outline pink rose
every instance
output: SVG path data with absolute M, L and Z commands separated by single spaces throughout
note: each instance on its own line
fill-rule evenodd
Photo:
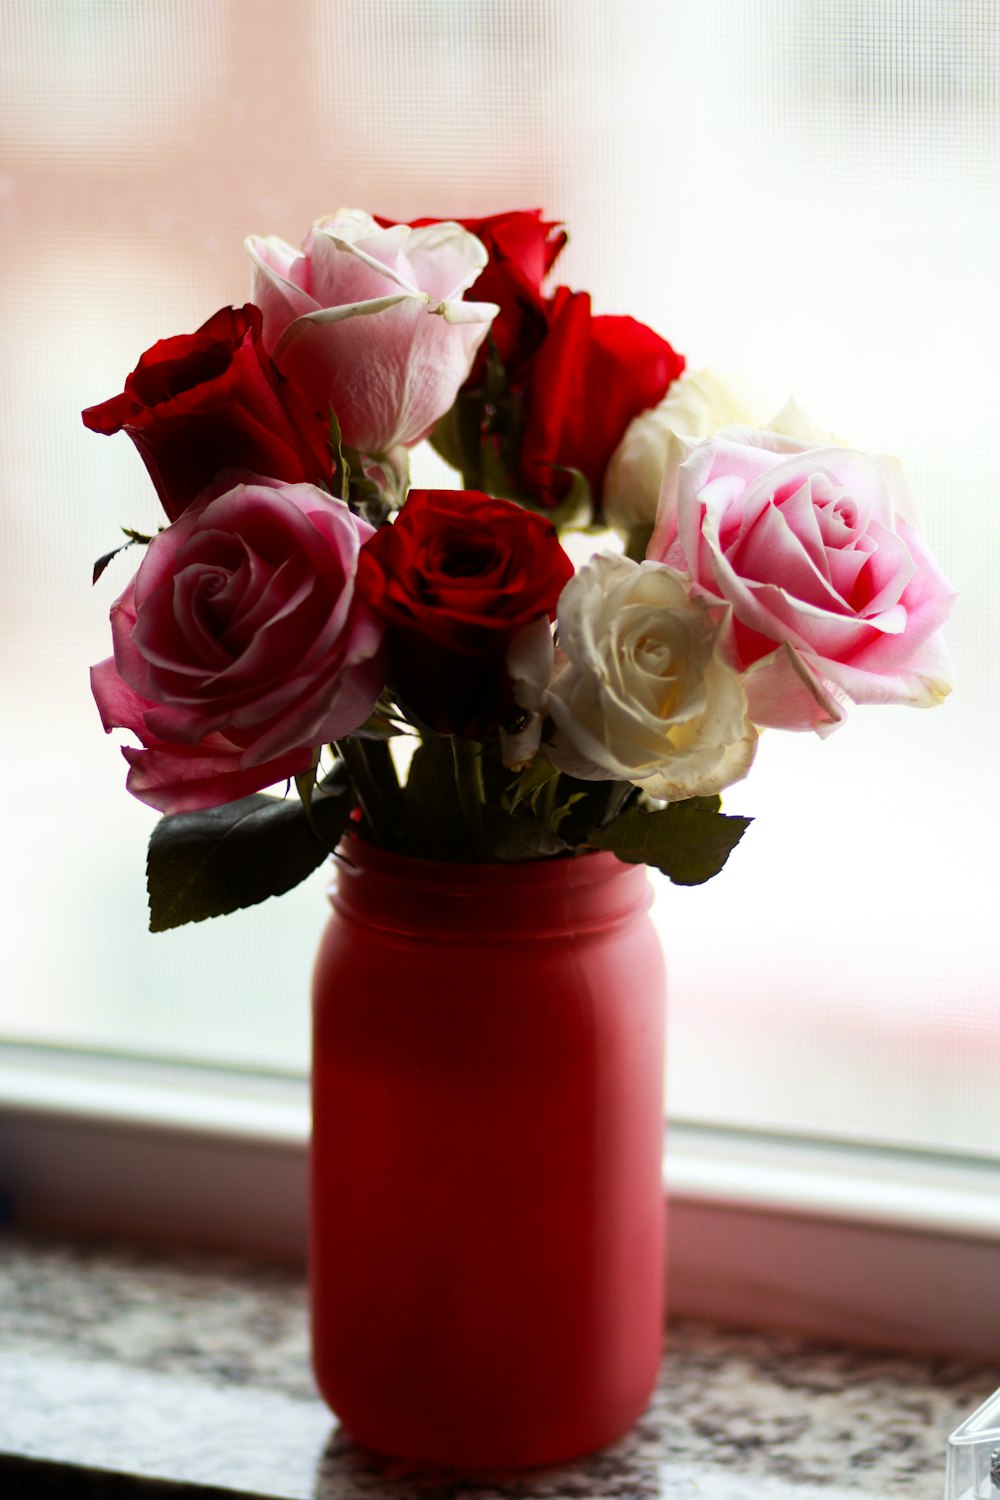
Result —
M 401 224 L 386 229 L 362 211 L 343 210 L 335 216 L 315 222 L 300 253 L 281 239 L 251 236 L 245 243 L 253 261 L 253 300 L 263 311 L 265 343 L 280 370 L 299 384 L 318 405 L 335 409 L 345 445 L 379 455 L 399 444 L 410 446 L 422 438 L 451 406 L 498 309 L 494 304 L 462 301 L 462 295 L 487 264 L 483 244 L 459 225 L 447 222 L 414 228 Z
M 384 682 L 381 655 L 382 626 L 353 592 L 358 556 L 372 529 L 316 486 L 249 477 L 247 482 L 199 502 L 152 540 L 137 575 L 111 609 L 114 657 L 93 668 L 92 687 L 106 729 L 129 728 L 144 748 L 123 750 L 130 766 L 127 788 L 139 799 L 169 814 L 221 805 L 311 767 L 314 747 L 352 733 L 369 715 Z
M 940 632 L 955 599 L 910 517 L 911 502 L 897 462 L 836 447 L 820 448 L 770 432 L 733 428 L 702 442 L 671 436 L 654 532 L 646 555 L 691 575 L 696 595 L 733 609 L 722 643 L 727 661 L 745 674 L 750 717 L 758 725 L 829 732 L 844 719 L 847 703 L 903 703 L 930 707 L 950 692 L 949 663 Z

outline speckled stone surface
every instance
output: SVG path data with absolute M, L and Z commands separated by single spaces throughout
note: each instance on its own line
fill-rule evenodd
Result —
M 172 1493 L 194 1496 L 231 1492 L 286 1500 L 619 1500 L 858 1500 L 863 1494 L 941 1500 L 947 1434 L 1000 1383 L 1000 1373 L 951 1362 L 899 1360 L 690 1325 L 672 1327 L 662 1377 L 648 1412 L 632 1433 L 611 1448 L 567 1466 L 512 1475 L 417 1474 L 354 1446 L 316 1397 L 309 1370 L 303 1278 L 289 1268 L 198 1257 L 161 1258 L 138 1250 L 65 1244 L 0 1234 L 0 1495 L 9 1500 L 40 1496 L 122 1496 Z

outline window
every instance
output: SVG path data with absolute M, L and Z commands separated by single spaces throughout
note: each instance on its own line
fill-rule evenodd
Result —
M 246 232 L 301 237 L 313 217 L 350 203 L 401 217 L 540 205 L 571 228 L 559 278 L 592 291 L 598 310 L 633 313 L 702 365 L 741 371 L 779 406 L 792 393 L 818 424 L 904 460 L 933 549 L 962 596 L 948 637 L 957 663 L 957 693 L 935 713 L 862 710 L 829 742 L 766 733 L 750 780 L 727 794 L 727 809 L 758 817 L 724 874 L 703 890 L 664 889 L 657 900 L 672 981 L 670 1091 L 675 1119 L 694 1125 L 886 1147 L 985 1165 L 1000 1160 L 997 886 L 992 786 L 1000 700 L 995 683 L 1000 522 L 996 397 L 1000 6 L 993 0 L 629 0 L 620 1 L 318 0 L 244 8 L 221 0 L 124 7 L 107 0 L 3 0 L 0 105 L 5 235 L 3 403 L 6 494 L 2 509 L 5 835 L 14 895 L 4 902 L 0 1032 L 8 1041 L 301 1075 L 307 1064 L 307 983 L 323 915 L 322 873 L 289 897 L 225 921 L 153 938 L 144 931 L 143 849 L 153 818 L 123 793 L 124 768 L 98 728 L 84 668 L 108 653 L 107 608 L 135 563 L 127 552 L 90 591 L 88 563 L 115 544 L 118 525 L 156 526 L 156 504 L 131 446 L 84 433 L 77 411 L 114 393 L 144 347 L 247 295 Z M 416 473 L 434 476 L 436 459 L 423 454 Z

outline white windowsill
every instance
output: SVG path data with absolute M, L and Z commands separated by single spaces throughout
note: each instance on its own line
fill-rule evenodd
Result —
M 738 1324 L 791 1330 L 850 1342 L 993 1358 L 1000 1337 L 993 1293 L 1000 1277 L 1000 1169 L 992 1165 L 712 1129 L 677 1122 L 671 1126 L 666 1171 L 670 1218 L 671 1311 Z M 54 1231 L 226 1245 L 301 1258 L 305 1250 L 308 1093 L 306 1080 L 0 1045 L 0 1187 L 15 1222 Z
M 308 1086 L 305 1079 L 74 1051 L 0 1044 L 0 1113 L 51 1121 L 104 1122 L 110 1126 L 143 1128 L 147 1131 L 305 1149 L 309 1132 Z

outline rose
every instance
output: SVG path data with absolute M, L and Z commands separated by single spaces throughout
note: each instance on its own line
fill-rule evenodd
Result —
M 717 648 L 717 627 L 704 603 L 691 597 L 685 579 L 668 567 L 607 553 L 597 555 L 565 586 L 558 605 L 559 660 L 552 680 L 542 690 L 522 677 L 516 684 L 517 698 L 530 713 L 540 708 L 551 716 L 556 730 L 545 754 L 559 770 L 586 780 L 628 780 L 642 787 L 653 797 L 669 801 L 714 794 L 746 775 L 755 756 L 756 734 L 746 715 L 746 699 L 739 676 L 721 660 Z
M 631 421 L 644 409 L 655 406 L 684 368 L 684 358 L 648 327 L 629 317 L 592 315 L 589 295 L 559 288 L 551 305 L 549 330 L 532 363 L 524 401 L 524 425 L 518 462 L 522 492 L 546 506 L 556 505 L 570 487 L 569 468 L 582 472 L 593 496 L 600 497 L 607 465 Z
M 478 218 L 456 221 L 483 243 L 489 262 L 476 283 L 477 297 L 497 304 L 500 310 L 491 325 L 488 341 L 495 347 L 509 386 L 518 386 L 526 365 L 547 333 L 548 313 L 541 286 L 568 239 L 565 231 L 559 224 L 541 219 L 541 210 L 513 210 Z M 467 384 L 475 385 L 481 381 L 485 367 L 485 343 L 480 348 Z M 420 228 L 441 222 L 431 218 L 411 221 L 410 228 Z M 395 221 L 378 219 L 383 226 L 390 227 Z
M 383 684 L 380 623 L 353 593 L 359 552 L 372 530 L 341 503 L 313 486 L 252 478 L 194 506 L 151 541 L 138 573 L 111 609 L 114 657 L 93 668 L 92 687 L 106 727 L 134 730 L 145 748 L 123 751 L 131 767 L 127 788 L 140 799 L 167 813 L 217 806 L 311 767 L 314 746 L 351 734 L 369 715 Z
M 478 295 L 498 304 L 500 311 L 491 328 L 490 337 L 503 364 L 508 385 L 518 386 L 528 362 L 544 338 L 548 323 L 546 303 L 542 295 L 542 285 L 569 237 L 559 224 L 541 219 L 541 211 L 515 211 L 460 222 L 484 244 L 490 259 L 476 287 Z M 482 368 L 482 350 L 476 363 Z
M 703 439 L 730 425 L 766 427 L 769 411 L 766 401 L 738 377 L 708 368 L 698 371 L 685 371 L 672 383 L 664 399 L 632 420 L 608 464 L 603 487 L 603 510 L 605 521 L 627 539 L 636 528 L 651 528 L 654 522 L 670 433 Z
M 118 727 L 138 736 L 144 748 L 122 747 L 122 753 L 129 765 L 126 787 L 138 800 L 165 813 L 193 812 L 222 805 L 309 771 L 313 763 L 313 748 L 305 746 L 260 764 L 247 766 L 242 747 L 223 734 L 210 734 L 194 746 L 161 740 L 146 727 L 145 718 L 152 705 L 128 686 L 117 674 L 111 657 L 91 669 L 91 686 L 107 733 Z
M 655 518 L 670 436 L 707 438 L 732 425 L 761 428 L 806 441 L 811 447 L 844 446 L 839 438 L 814 426 L 792 399 L 774 416 L 770 416 L 767 402 L 738 376 L 708 369 L 683 373 L 658 405 L 639 415 L 631 423 L 608 465 L 604 483 L 603 506 L 605 521 L 626 539 L 639 532 L 644 548 Z
M 108 436 L 123 430 L 130 436 L 146 465 L 168 518 L 174 521 L 222 470 L 232 467 L 292 482 L 328 479 L 331 469 L 327 418 L 312 410 L 297 387 L 278 377 L 262 345 L 260 309 L 249 304 L 240 309 L 222 308 L 194 333 L 160 341 L 143 354 L 120 395 L 82 412 L 85 426 Z
M 512 503 L 469 491 L 412 491 L 394 523 L 382 527 L 361 552 L 357 590 L 386 624 L 390 679 L 404 707 L 437 732 L 478 737 L 494 732 L 515 707 L 504 659 L 511 640 L 522 627 L 538 619 L 552 617 L 560 591 L 572 573 L 572 564 L 561 548 L 554 525 Z
M 911 503 L 898 463 L 836 447 L 812 448 L 798 440 L 771 433 L 734 428 L 702 443 L 671 436 L 656 524 L 647 555 L 690 573 L 695 591 L 711 604 L 732 606 L 721 637 L 727 661 L 746 674 L 750 716 L 759 725 L 829 732 L 843 720 L 848 702 L 932 705 L 950 692 L 948 659 L 939 633 L 955 598 L 910 517 Z
M 458 225 L 446 222 L 411 230 L 406 224 L 383 229 L 366 213 L 342 210 L 338 215 L 315 222 L 300 253 L 280 239 L 251 237 L 245 242 L 253 262 L 253 294 L 263 311 L 265 341 L 282 372 L 296 380 L 323 409 L 333 405 L 345 444 L 371 454 L 384 454 L 398 444 L 410 446 L 422 438 L 452 405 L 497 309 L 493 304 L 460 300 L 487 262 L 482 244 Z
M 561 286 L 550 299 L 542 295 L 543 283 L 566 241 L 566 233 L 535 211 L 517 211 L 458 221 L 481 239 L 489 254 L 489 263 L 476 285 L 477 295 L 493 298 L 499 309 L 490 333 L 503 367 L 503 391 L 479 392 L 486 367 L 482 348 L 465 387 L 465 396 L 481 398 L 481 410 L 469 409 L 450 435 L 442 439 L 442 452 L 476 482 L 552 509 L 572 486 L 571 469 L 584 474 L 592 496 L 599 498 L 608 462 L 634 416 L 657 403 L 684 368 L 684 358 L 649 328 L 629 317 L 592 316 L 590 296 Z M 420 219 L 413 226 L 432 226 L 439 221 Z

